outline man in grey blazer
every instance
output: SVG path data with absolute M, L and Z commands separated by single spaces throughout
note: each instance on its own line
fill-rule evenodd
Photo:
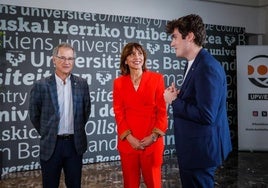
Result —
M 75 51 L 72 46 L 66 43 L 62 43 L 53 49 L 53 55 L 52 59 L 55 67 L 55 73 L 49 77 L 40 80 L 35 83 L 30 93 L 29 112 L 31 122 L 41 136 L 40 143 L 40 161 L 44 188 L 58 188 L 62 169 L 64 170 L 65 180 L 66 187 L 77 188 L 81 187 L 82 161 L 82 157 L 87 148 L 87 140 L 85 132 L 85 126 L 89 117 L 91 109 L 91 105 L 89 93 L 89 89 L 87 81 L 70 73 L 74 67 L 75 55 Z

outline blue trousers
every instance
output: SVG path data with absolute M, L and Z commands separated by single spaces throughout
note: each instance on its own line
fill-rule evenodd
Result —
M 216 168 L 217 167 L 213 167 L 209 168 L 193 169 L 180 169 L 180 175 L 182 186 L 184 188 L 214 188 L 214 179 Z
M 81 186 L 82 163 L 82 155 L 77 155 L 74 144 L 74 142 L 73 138 L 66 140 L 62 139 L 58 139 L 56 145 L 54 152 L 51 158 L 47 161 L 42 160 L 40 161 L 42 174 L 43 184 L 43 188 L 57 188 L 59 187 L 61 172 L 63 168 L 64 173 L 65 181 L 67 188 L 80 188 Z

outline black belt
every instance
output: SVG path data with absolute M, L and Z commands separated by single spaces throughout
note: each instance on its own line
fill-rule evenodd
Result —
M 73 139 L 74 135 L 72 134 L 65 134 L 61 135 L 57 135 L 57 137 L 58 139 L 67 140 Z

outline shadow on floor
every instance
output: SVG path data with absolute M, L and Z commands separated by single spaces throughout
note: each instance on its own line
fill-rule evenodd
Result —
M 268 152 L 232 152 L 224 164 L 217 170 L 215 178 L 215 188 L 268 188 Z M 122 174 L 119 160 L 114 162 L 100 163 L 84 165 L 83 167 L 82 188 L 122 188 Z M 30 171 L 13 173 L 3 176 L 0 185 L 1 188 L 42 188 L 40 169 L 34 171 Z M 177 163 L 177 159 L 175 155 L 164 156 L 164 162 L 162 170 L 162 188 L 181 188 L 179 176 L 179 171 Z M 64 178 L 62 175 L 60 188 L 64 188 Z M 143 183 L 140 188 L 146 188 Z

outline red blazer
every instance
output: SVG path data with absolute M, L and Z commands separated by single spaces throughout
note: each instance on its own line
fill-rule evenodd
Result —
M 145 153 L 150 153 L 156 150 L 163 151 L 164 146 L 162 137 L 165 133 L 167 128 L 167 113 L 166 104 L 163 97 L 163 93 L 165 88 L 163 76 L 158 73 L 147 71 L 143 72 L 141 80 L 139 87 L 137 91 L 135 90 L 131 80 L 130 75 L 125 76 L 121 76 L 114 80 L 113 91 L 113 104 L 115 115 L 115 119 L 117 124 L 118 140 L 118 151 L 126 153 L 130 153 L 135 151 L 128 142 L 125 138 L 130 132 L 135 137 L 139 139 L 143 139 L 144 137 L 148 136 L 153 132 L 157 132 L 160 136 L 155 143 L 145 149 Z

